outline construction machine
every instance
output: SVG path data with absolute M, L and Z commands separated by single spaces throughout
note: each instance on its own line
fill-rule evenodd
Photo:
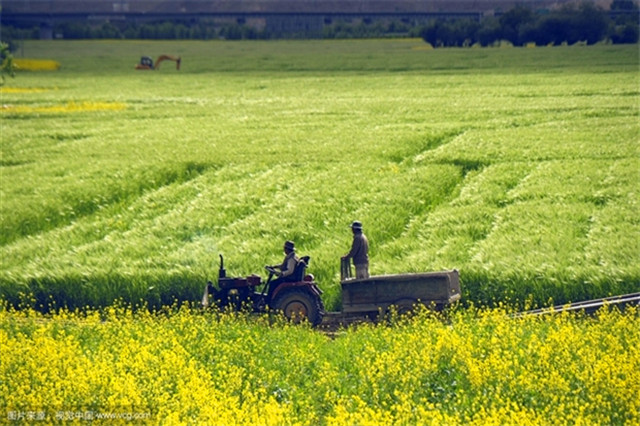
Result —
M 168 60 L 176 62 L 176 69 L 180 71 L 181 61 L 181 57 L 163 54 L 156 59 L 155 64 L 151 57 L 147 56 L 141 56 L 140 63 L 135 66 L 135 70 L 159 70 L 160 65 L 163 61 Z

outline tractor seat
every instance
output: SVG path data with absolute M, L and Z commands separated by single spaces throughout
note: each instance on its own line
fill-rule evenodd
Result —
M 295 268 L 293 275 L 293 281 L 296 282 L 303 281 L 305 275 L 306 269 L 308 265 L 310 260 L 310 256 L 304 256 L 299 259 L 299 260 Z

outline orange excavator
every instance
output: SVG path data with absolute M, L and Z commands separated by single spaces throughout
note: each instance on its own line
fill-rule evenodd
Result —
M 172 56 L 163 54 L 158 57 L 155 62 L 155 66 L 151 57 L 147 56 L 141 56 L 140 63 L 135 66 L 135 70 L 159 70 L 160 65 L 163 61 L 168 60 L 176 62 L 176 69 L 180 70 L 181 61 L 181 57 Z

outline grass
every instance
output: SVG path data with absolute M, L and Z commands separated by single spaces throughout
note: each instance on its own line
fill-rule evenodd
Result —
M 371 243 L 372 274 L 459 268 L 466 301 L 492 305 L 507 299 L 519 304 L 532 300 L 537 305 L 637 291 L 640 285 L 638 98 L 638 46 L 563 47 L 528 49 L 424 49 L 421 40 L 361 41 L 221 42 L 50 41 L 24 43 L 24 57 L 59 61 L 57 72 L 22 72 L 2 89 L 2 173 L 0 294 L 15 304 L 33 292 L 37 308 L 55 300 L 59 307 L 107 306 L 117 299 L 159 306 L 178 300 L 198 300 L 206 280 L 216 276 L 218 252 L 225 254 L 231 275 L 263 274 L 262 266 L 280 260 L 282 240 L 294 239 L 300 253 L 312 255 L 311 271 L 325 292 L 325 307 L 339 310 L 338 259 L 350 245 L 348 223 L 361 219 Z M 180 72 L 166 62 L 159 72 L 133 71 L 140 55 L 179 54 L 183 59 Z

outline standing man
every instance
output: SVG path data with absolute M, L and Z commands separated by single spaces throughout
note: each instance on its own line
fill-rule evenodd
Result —
M 364 279 L 369 278 L 368 241 L 362 229 L 362 223 L 358 221 L 354 221 L 351 225 L 353 236 L 352 246 L 350 252 L 342 257 L 342 259 L 352 259 L 356 270 L 356 279 Z

